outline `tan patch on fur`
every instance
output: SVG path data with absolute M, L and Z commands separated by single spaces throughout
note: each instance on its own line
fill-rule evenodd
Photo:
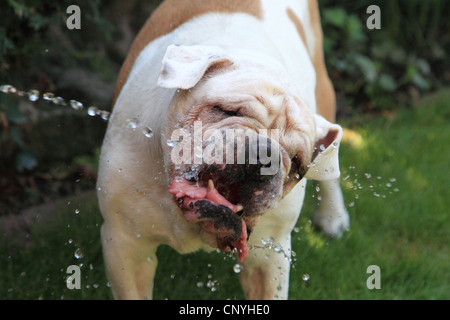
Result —
M 313 64 L 316 71 L 317 80 L 316 85 L 316 91 L 317 113 L 321 115 L 330 122 L 335 122 L 336 114 L 336 102 L 334 89 L 328 75 L 324 59 L 323 44 L 323 35 L 320 20 L 319 8 L 318 5 L 317 0 L 308 0 L 308 8 L 310 16 L 311 26 L 315 39 L 314 55 L 312 58 Z
M 113 105 L 128 77 L 132 67 L 137 57 L 147 44 L 159 37 L 169 33 L 184 23 L 196 16 L 210 12 L 216 12 L 229 13 L 240 12 L 247 13 L 259 19 L 262 19 L 263 13 L 261 4 L 259 0 L 228 0 L 224 1 L 210 0 L 166 0 L 154 11 L 141 30 L 138 34 L 132 45 L 128 55 L 121 68 L 114 92 Z
M 304 31 L 303 26 L 301 22 L 294 12 L 293 13 L 292 9 L 288 8 L 286 11 L 289 18 L 294 24 L 305 46 L 307 47 L 307 43 L 306 36 Z

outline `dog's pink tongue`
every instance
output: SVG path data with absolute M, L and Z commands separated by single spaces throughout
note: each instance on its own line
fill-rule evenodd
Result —
M 242 204 L 235 205 L 231 203 L 223 196 L 222 196 L 214 186 L 212 180 L 208 180 L 208 187 L 201 187 L 195 184 L 189 182 L 184 179 L 177 180 L 174 180 L 169 186 L 169 192 L 175 195 L 178 199 L 185 197 L 183 204 L 185 208 L 189 208 L 189 203 L 197 201 L 197 200 L 206 199 L 214 203 L 228 207 L 232 211 L 236 213 L 243 209 Z M 249 255 L 249 248 L 247 244 L 247 226 L 245 220 L 242 218 L 242 229 L 240 237 L 236 241 L 230 242 L 224 241 L 223 239 L 217 238 L 219 249 L 225 250 L 231 246 L 237 249 L 239 260 L 242 261 Z M 192 220 L 199 219 L 194 213 L 194 217 Z
M 178 198 L 187 197 L 184 201 L 185 208 L 189 208 L 189 203 L 193 201 L 202 199 L 206 199 L 217 204 L 225 206 L 235 213 L 241 211 L 243 208 L 241 204 L 235 205 L 229 202 L 225 197 L 221 195 L 215 187 L 213 181 L 209 179 L 207 188 L 205 187 L 198 186 L 198 184 L 192 183 L 184 179 L 179 179 L 179 181 L 175 179 L 169 186 L 169 192 L 173 194 Z

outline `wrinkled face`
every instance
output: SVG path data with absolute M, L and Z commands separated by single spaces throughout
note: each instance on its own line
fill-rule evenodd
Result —
M 203 240 L 222 250 L 237 249 L 241 260 L 248 254 L 247 239 L 261 214 L 266 210 L 273 207 L 306 175 L 313 159 L 329 148 L 337 148 L 340 127 L 334 127 L 319 136 L 316 118 L 294 93 L 282 72 L 257 63 L 242 61 L 232 61 L 217 54 L 211 55 L 217 63 L 209 63 L 201 70 L 197 80 L 183 79 L 187 75 L 191 76 L 197 70 L 183 71 L 181 76 L 176 74 L 178 68 L 198 68 L 200 58 L 196 57 L 194 61 L 185 66 L 169 61 L 181 53 L 181 61 L 185 62 L 191 52 L 176 52 L 184 48 L 177 46 L 164 62 L 160 79 L 166 77 L 174 83 L 168 86 L 167 81 L 164 86 L 182 88 L 182 84 L 190 81 L 196 84 L 178 90 L 170 106 L 169 115 L 166 121 L 164 151 L 169 180 L 169 191 L 182 210 L 184 218 L 201 226 Z M 326 170 L 337 170 L 331 166 Z

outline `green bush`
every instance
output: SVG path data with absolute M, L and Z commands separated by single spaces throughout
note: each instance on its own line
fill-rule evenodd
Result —
M 97 47 L 93 47 L 93 41 L 87 41 L 95 33 L 104 40 L 111 37 L 113 30 L 113 25 L 102 16 L 103 7 L 100 0 L 91 1 L 85 0 L 72 1 L 68 0 L 55 1 L 35 0 L 5 0 L 1 7 L 0 14 L 0 83 L 11 83 L 18 87 L 28 88 L 36 81 L 39 74 L 45 74 L 55 64 L 66 66 L 85 64 L 89 62 L 102 43 L 98 43 Z M 49 28 L 54 27 L 66 28 L 66 21 L 68 17 L 66 10 L 72 4 L 78 4 L 82 9 L 83 31 L 66 34 L 67 40 L 74 48 L 68 52 L 62 43 L 49 38 Z M 99 32 L 90 32 L 93 27 Z M 95 62 L 100 61 L 96 58 Z
M 443 0 L 428 1 L 410 0 L 393 0 L 365 1 L 347 1 L 323 0 L 320 3 L 324 35 L 324 47 L 328 68 L 337 91 L 345 95 L 348 109 L 363 111 L 372 110 L 391 110 L 400 105 L 410 104 L 411 100 L 422 94 L 439 88 L 449 82 L 449 62 L 445 52 L 449 50 L 450 36 L 446 30 L 450 30 L 450 21 L 444 12 L 450 12 L 450 2 Z M 366 13 L 367 7 L 372 4 L 379 5 L 381 12 L 381 30 L 369 30 L 365 25 L 370 14 Z
M 11 84 L 19 90 L 28 90 L 32 88 L 56 92 L 55 81 L 60 75 L 61 70 L 72 67 L 83 67 L 102 73 L 112 73 L 111 64 L 102 52 L 102 41 L 97 41 L 100 37 L 104 42 L 111 38 L 113 29 L 113 24 L 106 20 L 102 13 L 103 7 L 100 0 L 81 0 L 74 2 L 82 8 L 83 30 L 64 33 L 65 44 L 59 39 L 52 39 L 51 35 L 58 31 L 49 32 L 52 28 L 65 30 L 68 16 L 66 12 L 68 6 L 75 3 L 70 0 L 55 1 L 35 0 L 7 0 L 2 2 L 0 13 L 0 85 Z M 0 92 L 0 167 L 24 172 L 35 169 L 39 163 L 35 154 L 22 135 L 20 127 L 28 122 L 28 118 L 22 113 L 19 107 L 19 100 Z M 97 35 L 93 35 L 92 29 L 98 30 Z

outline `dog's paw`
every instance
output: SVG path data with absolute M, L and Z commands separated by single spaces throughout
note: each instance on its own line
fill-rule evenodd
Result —
M 344 232 L 348 231 L 350 226 L 350 221 L 348 213 L 343 207 L 342 209 L 331 213 L 327 212 L 319 211 L 316 212 L 313 219 L 313 225 L 318 229 L 327 235 L 333 238 L 340 238 Z

